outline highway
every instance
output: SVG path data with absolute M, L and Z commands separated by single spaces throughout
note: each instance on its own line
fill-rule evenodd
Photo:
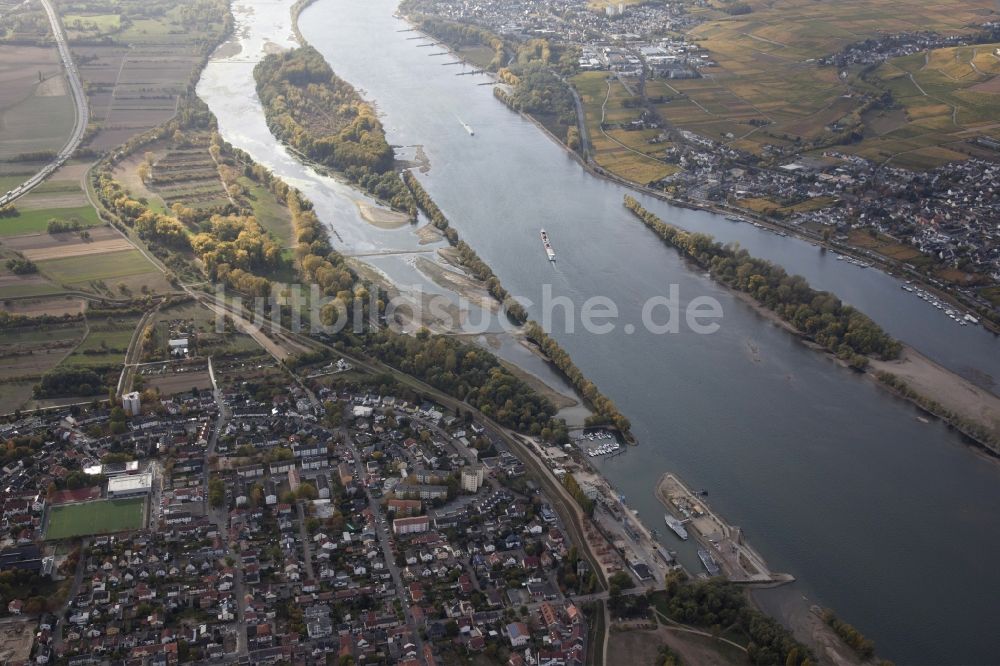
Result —
M 71 136 L 52 162 L 48 164 L 22 184 L 0 196 L 0 206 L 10 203 L 31 190 L 43 182 L 72 156 L 82 140 L 88 123 L 88 109 L 82 83 L 72 57 L 65 33 L 50 0 L 40 0 L 48 16 L 74 100 L 75 108 L 75 124 Z

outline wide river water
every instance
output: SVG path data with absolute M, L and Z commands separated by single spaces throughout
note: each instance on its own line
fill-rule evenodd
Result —
M 462 68 L 435 48 L 420 48 L 405 22 L 392 16 L 396 0 L 318 0 L 299 19 L 303 36 L 323 53 L 336 72 L 376 102 L 393 145 L 424 148 L 431 170 L 418 176 L 461 234 L 485 258 L 510 292 L 541 303 L 543 284 L 578 307 L 592 295 L 609 296 L 620 315 L 611 334 L 568 333 L 558 313 L 551 331 L 585 373 L 630 417 L 640 446 L 597 465 L 650 527 L 662 528 L 662 510 L 652 491 L 663 471 L 677 472 L 691 487 L 708 489 L 712 506 L 743 529 L 774 570 L 791 572 L 799 582 L 758 598 L 773 612 L 789 612 L 790 600 L 830 606 L 876 641 L 879 654 L 902 663 L 995 663 L 1000 652 L 1000 634 L 994 629 L 1000 570 L 993 562 L 1000 549 L 1000 465 L 969 448 L 942 424 L 918 422 L 916 410 L 808 348 L 679 259 L 621 207 L 624 188 L 589 175 L 538 129 L 494 99 L 483 75 L 455 76 Z M 902 290 L 894 278 L 836 260 L 804 242 L 640 196 L 644 204 L 669 222 L 739 244 L 857 305 L 892 333 L 938 362 L 988 387 L 1000 374 L 1000 342 L 979 327 L 962 327 Z M 235 5 L 241 53 L 211 62 L 197 88 L 219 119 L 221 134 L 311 196 L 322 219 L 353 249 L 385 248 L 411 241 L 408 231 L 385 232 L 357 221 L 355 192 L 302 168 L 267 132 L 248 72 L 266 49 L 292 43 L 287 0 L 251 1 Z M 698 296 L 712 296 L 723 306 L 722 326 L 715 334 L 653 334 L 640 325 L 643 302 L 666 293 L 676 284 L 682 305 Z M 663 537 L 693 571 L 699 569 L 691 546 Z M 545 226 L 559 256 L 555 265 L 546 260 L 537 234 Z M 410 263 L 380 269 L 404 280 Z M 528 369 L 550 380 L 536 364 Z M 528 308 L 541 320 L 541 308 Z

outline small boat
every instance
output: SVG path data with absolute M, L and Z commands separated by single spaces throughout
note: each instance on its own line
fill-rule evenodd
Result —
M 550 242 L 548 235 L 543 228 L 540 233 L 544 248 L 549 261 L 555 262 L 555 253 L 553 248 Z

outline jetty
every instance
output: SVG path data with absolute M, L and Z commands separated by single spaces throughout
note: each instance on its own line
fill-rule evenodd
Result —
M 660 480 L 656 489 L 656 495 L 667 511 L 684 521 L 687 531 L 697 539 L 718 566 L 721 574 L 731 581 L 737 583 L 764 585 L 777 585 L 794 581 L 794 577 L 789 574 L 771 572 L 762 556 L 747 543 L 741 528 L 728 524 L 709 507 L 701 494 L 694 493 L 675 476 L 667 473 Z

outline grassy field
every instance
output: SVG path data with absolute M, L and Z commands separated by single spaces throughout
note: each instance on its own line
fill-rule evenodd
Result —
M 50 508 L 45 536 L 47 540 L 65 539 L 82 536 L 112 533 L 140 529 L 144 523 L 146 498 L 115 499 L 57 506 Z
M 791 155 L 821 148 L 838 138 L 829 127 L 864 128 L 866 138 L 848 149 L 879 161 L 898 156 L 893 162 L 921 169 L 963 156 L 956 146 L 980 134 L 996 135 L 1000 111 L 995 92 L 988 92 L 1000 63 L 991 54 L 994 46 L 934 51 L 925 62 L 923 53 L 886 64 L 865 81 L 858 66 L 842 75 L 835 67 L 820 66 L 816 60 L 883 32 L 933 30 L 946 34 L 971 31 L 970 26 L 986 21 L 995 7 L 988 0 L 925 2 L 914 0 L 850 0 L 834 3 L 817 3 L 812 0 L 750 0 L 752 13 L 707 21 L 689 34 L 719 66 L 702 68 L 703 79 L 662 81 L 670 90 L 670 99 L 656 109 L 674 125 L 761 155 L 778 148 Z M 879 128 L 859 117 L 865 93 L 880 94 L 883 89 L 891 90 L 906 112 L 901 128 L 890 122 Z
M 247 189 L 248 195 L 255 217 L 262 227 L 286 248 L 293 248 L 293 232 L 290 214 L 286 206 L 279 203 L 271 192 L 264 187 L 244 177 L 238 181 Z
M 86 367 L 102 367 L 123 363 L 126 351 L 139 320 L 139 316 L 89 319 L 89 333 L 74 351 L 61 365 L 65 366 Z
M 69 208 L 55 208 L 28 210 L 19 209 L 19 216 L 0 219 L 0 237 L 44 232 L 50 219 L 56 219 L 69 222 L 75 221 L 87 226 L 94 226 L 101 223 L 95 210 L 90 206 L 82 206 Z
M 77 284 L 100 280 L 107 280 L 149 272 L 150 266 L 149 262 L 137 249 L 106 254 L 96 262 L 93 257 L 71 257 L 40 262 L 39 267 L 42 272 L 61 284 Z

